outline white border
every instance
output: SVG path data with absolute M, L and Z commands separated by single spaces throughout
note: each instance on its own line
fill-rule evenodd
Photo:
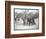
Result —
M 42 33 L 42 7 L 40 6 L 23 6 L 15 5 L 11 5 L 11 34 L 20 34 L 31 33 Z M 39 30 L 32 30 L 20 31 L 14 31 L 14 26 L 13 28 L 14 23 L 13 25 L 14 21 L 14 16 L 13 18 L 14 14 L 13 8 L 14 9 L 15 8 L 21 8 L 32 9 L 39 9 L 39 14 L 40 12 L 39 17 Z

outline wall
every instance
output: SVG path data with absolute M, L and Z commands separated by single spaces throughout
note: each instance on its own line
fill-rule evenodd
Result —
M 4 39 L 5 36 L 5 0 L 0 0 L 0 39 Z M 16 38 L 16 39 L 46 39 L 46 31 L 45 31 L 45 36 L 40 36 L 40 37 L 24 37 L 24 38 Z M 25 2 L 43 2 L 46 3 L 46 0 L 16 0 L 16 1 L 25 1 Z M 45 11 L 45 20 L 46 20 L 46 11 Z M 46 30 L 46 26 L 45 26 L 45 30 Z M 45 7 L 46 7 L 46 4 L 45 4 Z M 12 39 L 15 39 L 15 38 L 12 38 Z M 10 0 L 11 1 L 11 0 Z M 12 0 L 13 1 L 13 0 Z M 14 0 L 15 1 L 15 0 Z M 46 8 L 45 8 L 46 9 Z M 46 22 L 46 21 L 45 21 Z M 45 25 L 46 25 L 46 24 Z

